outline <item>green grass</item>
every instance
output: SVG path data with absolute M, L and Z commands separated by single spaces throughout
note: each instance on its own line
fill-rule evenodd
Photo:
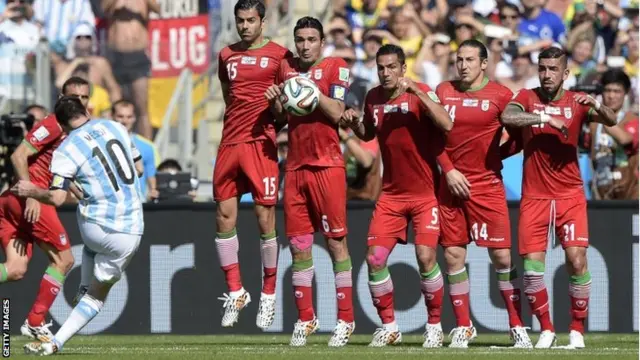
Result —
M 326 346 L 329 334 L 317 334 L 310 337 L 308 346 L 301 348 L 289 348 L 289 335 L 254 335 L 250 336 L 234 335 L 185 336 L 171 335 L 119 336 L 77 336 L 67 343 L 61 355 L 66 359 L 177 359 L 185 360 L 198 359 L 232 359 L 237 360 L 260 359 L 302 359 L 306 360 L 339 359 L 381 359 L 385 360 L 415 358 L 452 360 L 456 359 L 513 360 L 536 359 L 596 359 L 638 359 L 638 334 L 589 334 L 585 337 L 587 348 L 582 350 L 553 349 L 549 350 L 526 350 L 506 348 L 509 343 L 507 335 L 481 334 L 469 349 L 425 349 L 421 347 L 422 339 L 421 335 L 410 335 L 403 337 L 403 343 L 399 346 L 383 348 L 370 348 L 366 346 L 371 339 L 371 335 L 354 335 L 347 347 L 339 349 L 331 349 Z M 28 358 L 23 353 L 22 347 L 27 341 L 25 337 L 17 336 L 12 338 L 12 358 Z M 568 341 L 566 334 L 561 334 L 557 345 L 566 345 Z M 490 346 L 506 346 L 497 350 Z M 533 335 L 533 341 L 537 340 L 537 335 Z

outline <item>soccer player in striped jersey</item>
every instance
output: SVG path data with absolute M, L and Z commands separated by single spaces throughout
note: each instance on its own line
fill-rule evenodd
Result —
M 79 99 L 72 97 L 63 97 L 55 105 L 55 116 L 67 137 L 54 152 L 50 169 L 53 176 L 49 190 L 43 189 L 28 181 L 21 180 L 11 190 L 15 195 L 33 198 L 43 203 L 58 206 L 63 205 L 72 182 L 79 184 L 83 195 L 79 201 L 78 224 L 85 247 L 92 255 L 93 278 L 86 294 L 82 297 L 60 329 L 50 341 L 25 344 L 25 352 L 43 355 L 49 355 L 59 352 L 67 341 L 95 317 L 100 311 L 111 288 L 120 278 L 138 248 L 144 228 L 142 205 L 139 179 L 141 166 L 139 153 L 133 144 L 126 128 L 116 122 L 101 119 L 89 121 L 87 111 Z

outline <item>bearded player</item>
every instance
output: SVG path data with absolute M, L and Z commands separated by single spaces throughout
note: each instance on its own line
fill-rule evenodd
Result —
M 365 113 L 362 123 L 354 110 L 347 110 L 343 116 L 343 122 L 351 127 L 356 135 L 367 142 L 377 136 L 385 166 L 382 192 L 376 203 L 369 229 L 367 260 L 369 272 L 369 286 L 372 298 L 383 325 L 375 332 L 370 346 L 379 347 L 400 343 L 402 337 L 394 317 L 393 285 L 387 265 L 388 256 L 398 242 L 406 243 L 408 223 L 411 219 L 414 228 L 416 257 L 420 268 L 421 285 L 428 311 L 428 323 L 423 347 L 437 347 L 442 345 L 442 334 L 440 319 L 443 294 L 443 280 L 436 258 L 436 249 L 440 233 L 435 181 L 439 175 L 436 159 L 444 151 L 445 133 L 453 128 L 453 123 L 435 95 L 427 85 L 416 83 L 404 77 L 406 70 L 405 55 L 400 47 L 393 45 L 383 45 L 376 54 L 378 75 L 381 85 L 369 91 L 365 100 Z M 429 330 L 433 328 L 440 328 L 439 333 Z
M 45 325 L 45 317 L 61 288 L 67 275 L 74 263 L 67 234 L 58 217 L 55 207 L 41 203 L 34 199 L 22 199 L 7 191 L 0 196 L 0 238 L 7 262 L 0 264 L 0 283 L 20 280 L 26 272 L 31 256 L 34 241 L 46 253 L 50 262 L 41 281 L 35 301 L 21 329 L 22 335 L 48 342 L 53 336 L 49 329 L 50 323 Z M 42 188 L 48 188 L 52 178 L 49 168 L 53 153 L 65 137 L 54 114 L 50 114 L 30 130 L 11 156 L 11 160 L 15 170 L 16 180 L 30 181 Z M 72 77 L 63 84 L 62 91 L 63 95 L 79 97 L 86 108 L 89 100 L 90 86 L 88 82 L 80 78 Z
M 503 124 L 522 128 L 522 144 L 524 151 L 523 185 L 518 234 L 519 238 L 519 253 L 524 259 L 524 287 L 530 306 L 540 323 L 542 332 L 535 348 L 549 348 L 555 344 L 556 336 L 549 312 L 549 300 L 544 281 L 545 255 L 549 240 L 558 237 L 565 252 L 567 269 L 570 276 L 569 291 L 571 314 L 569 345 L 576 348 L 584 348 L 584 323 L 587 316 L 591 279 L 587 266 L 586 252 L 588 245 L 587 205 L 577 158 L 577 145 L 583 122 L 592 121 L 609 126 L 617 125 L 614 111 L 588 95 L 563 90 L 563 83 L 569 75 L 566 52 L 552 46 L 539 54 L 538 70 L 541 87 L 530 90 L 521 90 L 510 103 L 502 115 Z M 563 124 L 560 132 L 556 123 Z
M 510 332 L 515 347 L 532 348 L 531 342 L 521 319 L 520 290 L 517 285 L 517 271 L 511 260 L 511 241 L 508 211 L 504 186 L 501 175 L 500 139 L 503 126 L 499 118 L 512 97 L 512 92 L 507 88 L 488 79 L 485 74 L 488 63 L 486 46 L 476 40 L 468 40 L 461 43 L 456 55 L 456 63 L 459 79 L 442 83 L 435 92 L 456 125 L 447 137 L 446 152 L 452 163 L 452 169 L 444 172 L 439 192 L 441 231 L 441 242 L 447 264 L 447 275 L 450 296 L 456 321 L 456 327 L 452 332 L 451 347 L 466 348 L 469 341 L 476 336 L 476 329 L 471 325 L 469 306 L 469 280 L 465 265 L 468 244 L 473 241 L 477 246 L 486 247 L 495 269 L 499 289 L 508 313 Z
M 322 231 L 333 261 L 338 311 L 338 321 L 328 346 L 342 346 L 346 345 L 355 327 L 352 299 L 352 266 L 347 246 L 346 201 L 346 176 L 337 125 L 345 108 L 344 102 L 349 84 L 349 68 L 345 61 L 339 58 L 322 58 L 322 50 L 325 42 L 323 28 L 319 20 L 311 17 L 303 17 L 297 21 L 294 31 L 294 39 L 298 57 L 283 60 L 276 84 L 299 75 L 306 76 L 317 84 L 320 91 L 318 107 L 309 115 L 299 117 L 288 115 L 289 139 L 289 150 L 285 172 L 284 195 L 285 227 L 293 259 L 293 284 L 298 316 L 290 343 L 291 346 L 305 346 L 308 336 L 318 329 L 318 321 L 313 308 L 312 284 L 314 273 L 312 250 L 314 232 Z M 272 85 L 264 95 L 271 102 L 275 113 L 283 114 L 280 85 Z
M 291 54 L 288 50 L 263 36 L 265 6 L 260 0 L 241 0 L 236 3 L 234 10 L 237 31 L 242 40 L 223 49 L 219 57 L 219 76 L 226 106 L 224 117 L 224 126 L 213 177 L 214 187 L 214 198 L 217 203 L 216 222 L 217 235 L 215 241 L 221 267 L 224 272 L 229 293 L 222 296 L 224 312 L 221 322 L 222 327 L 232 327 L 238 320 L 240 311 L 250 303 L 252 297 L 242 286 L 238 257 L 239 243 L 236 229 L 239 196 L 251 191 L 255 205 L 255 210 L 261 235 L 260 243 L 263 268 L 263 286 L 255 325 L 264 330 L 273 323 L 275 311 L 275 293 L 278 250 L 275 227 L 275 209 L 278 193 L 278 177 L 277 154 L 273 116 L 263 95 L 266 89 L 273 84 L 281 60 Z

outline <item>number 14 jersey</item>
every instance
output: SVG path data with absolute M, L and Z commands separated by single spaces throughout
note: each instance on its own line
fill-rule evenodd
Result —
M 95 223 L 116 232 L 137 235 L 143 234 L 144 226 L 139 179 L 135 171 L 134 162 L 141 157 L 132 142 L 129 132 L 121 125 L 113 121 L 100 119 L 89 121 L 71 132 L 54 152 L 51 165 L 51 172 L 53 176 L 52 184 L 60 183 L 66 180 L 77 180 L 85 196 L 79 203 L 78 214 L 83 220 Z

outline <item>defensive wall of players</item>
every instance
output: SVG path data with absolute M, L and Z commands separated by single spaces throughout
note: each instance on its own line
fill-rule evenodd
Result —
M 213 204 L 187 204 L 181 205 L 153 204 L 145 206 L 145 233 L 139 250 L 123 278 L 111 292 L 103 310 L 81 333 L 141 334 L 152 333 L 204 334 L 214 333 L 258 333 L 255 323 L 257 304 L 251 304 L 241 315 L 238 325 L 231 329 L 220 329 L 220 308 L 217 297 L 226 290 L 223 275 L 220 271 L 214 243 L 215 225 Z M 593 279 L 587 331 L 624 332 L 638 331 L 638 202 L 589 202 L 589 223 L 591 247 L 587 253 Z M 501 309 L 502 303 L 487 252 L 471 244 L 467 263 L 471 282 L 471 307 L 472 319 L 479 332 L 508 331 L 507 314 Z M 367 231 L 373 205 L 366 203 L 350 203 L 348 207 L 349 245 L 352 255 L 357 333 L 372 333 L 379 322 L 368 291 L 365 255 Z M 396 292 L 397 321 L 403 332 L 421 332 L 427 320 L 412 243 L 405 246 L 397 246 L 389 261 Z M 315 271 L 315 303 L 320 323 L 320 331 L 328 332 L 333 329 L 336 307 L 331 260 L 320 235 L 316 235 L 313 251 Z M 238 224 L 244 224 L 238 229 L 243 280 L 246 289 L 257 296 L 261 287 L 260 240 L 253 209 L 244 205 L 239 212 Z M 290 333 L 296 317 L 291 285 L 291 257 L 285 239 L 280 237 L 276 318 L 269 331 Z M 546 271 L 546 285 L 553 300 L 552 314 L 559 331 L 567 331 L 569 311 L 566 299 L 567 275 L 563 268 L 564 252 L 550 243 Z M 70 302 L 78 287 L 82 245 L 76 223 L 75 208 L 62 208 L 60 215 L 71 240 L 76 263 L 64 286 L 63 296 L 58 297 L 50 311 L 55 322 L 61 323 L 71 311 Z M 4 284 L 1 295 L 12 299 L 12 316 L 22 319 L 27 313 L 47 262 L 44 256 L 37 250 L 24 282 Z M 450 328 L 455 324 L 449 301 L 444 303 L 443 328 Z M 517 227 L 518 202 L 511 202 L 509 206 L 514 240 Z M 528 324 L 538 331 L 537 321 L 532 322 L 525 302 L 522 312 Z M 280 234 L 284 233 L 283 215 L 280 207 L 277 211 L 277 226 Z M 12 321 L 12 332 L 17 333 L 20 322 Z

